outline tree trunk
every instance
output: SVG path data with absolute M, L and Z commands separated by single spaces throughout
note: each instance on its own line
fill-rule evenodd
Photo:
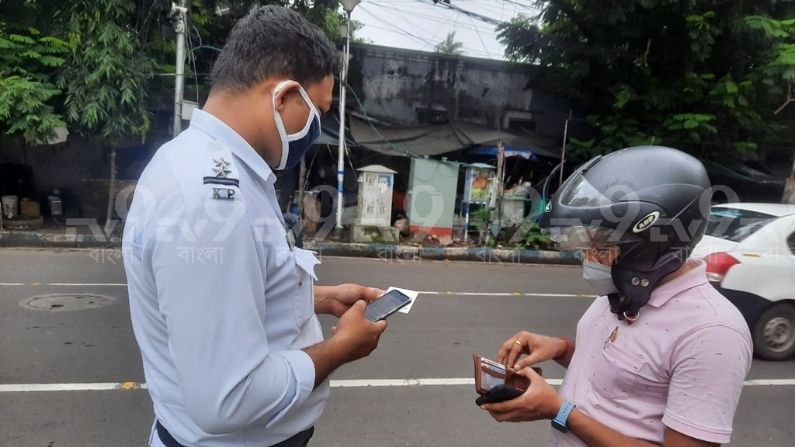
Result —
M 104 230 L 107 240 L 109 241 L 115 225 L 113 224 L 112 215 L 115 193 L 116 171 L 116 161 L 117 155 L 116 146 L 114 143 L 111 147 L 110 158 L 110 177 L 105 225 Z
M 782 199 L 782 203 L 791 204 L 795 204 L 795 151 L 793 151 L 793 165 L 790 174 L 787 179 Z

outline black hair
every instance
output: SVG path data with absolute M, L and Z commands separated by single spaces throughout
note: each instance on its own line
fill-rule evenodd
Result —
M 269 5 L 261 7 L 255 7 L 235 24 L 211 72 L 212 88 L 237 92 L 245 92 L 263 80 L 273 76 L 286 76 L 304 85 L 318 81 L 338 71 L 340 60 L 339 53 L 320 28 L 311 23 L 298 13 L 285 7 Z

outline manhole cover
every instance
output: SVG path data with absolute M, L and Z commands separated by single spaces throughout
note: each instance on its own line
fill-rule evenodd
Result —
M 111 296 L 86 293 L 65 293 L 63 294 L 48 294 L 35 296 L 24 300 L 20 302 L 21 306 L 26 308 L 36 310 L 55 311 L 57 312 L 66 311 L 82 310 L 103 307 L 116 303 L 116 298 Z

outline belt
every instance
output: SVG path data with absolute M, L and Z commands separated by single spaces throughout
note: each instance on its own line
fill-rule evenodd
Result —
M 312 436 L 314 431 L 314 427 L 310 427 L 309 429 L 299 433 L 292 437 L 275 445 L 274 447 L 302 447 L 306 446 Z M 186 447 L 179 443 L 158 420 L 156 423 L 156 430 L 159 438 L 166 447 Z
M 179 443 L 158 420 L 156 423 L 156 429 L 158 436 L 163 444 L 167 447 L 186 447 Z

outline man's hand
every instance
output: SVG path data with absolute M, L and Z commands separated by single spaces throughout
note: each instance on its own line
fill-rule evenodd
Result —
M 501 363 L 507 366 L 518 370 L 530 366 L 552 359 L 557 359 L 566 353 L 567 344 L 565 340 L 558 338 L 531 333 L 526 331 L 522 331 L 511 337 L 503 343 L 497 356 L 496 361 Z M 524 354 L 528 356 L 520 360 L 520 356 Z M 565 366 L 569 363 L 567 359 Z
M 367 356 L 376 348 L 381 334 L 386 329 L 387 323 L 384 319 L 374 323 L 364 318 L 364 315 L 366 306 L 365 302 L 360 300 L 354 303 L 347 312 L 342 315 L 337 325 L 333 330 L 334 333 L 331 339 L 339 348 L 345 352 L 344 359 L 345 362 L 351 362 Z
M 481 405 L 481 408 L 489 412 L 494 419 L 501 422 L 513 422 L 532 421 L 555 418 L 564 401 L 550 385 L 539 375 L 529 367 L 516 372 L 530 380 L 530 386 L 521 396 L 508 401 Z
M 342 284 L 335 286 L 315 286 L 314 292 L 315 296 L 315 309 L 316 313 L 333 315 L 339 318 L 357 301 L 362 300 L 368 303 L 376 299 L 385 292 L 381 289 L 354 284 Z

